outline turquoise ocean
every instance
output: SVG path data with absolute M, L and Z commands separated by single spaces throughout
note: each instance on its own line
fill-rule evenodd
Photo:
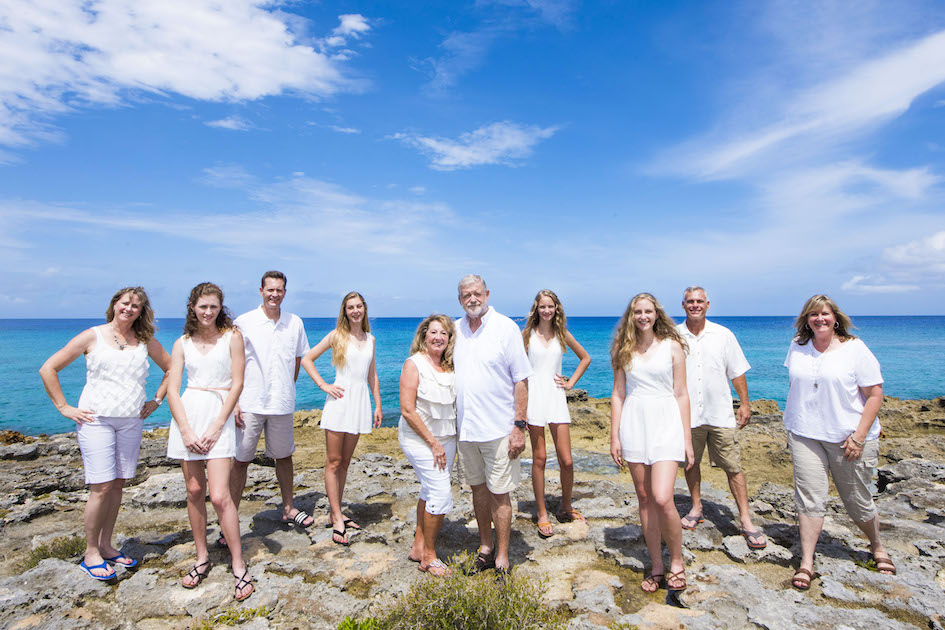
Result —
M 59 415 L 45 393 L 37 371 L 45 360 L 79 332 L 103 320 L 83 319 L 0 320 L 0 429 L 11 429 L 30 434 L 72 432 L 75 424 Z M 881 362 L 886 395 L 909 399 L 925 399 L 945 395 L 945 316 L 913 317 L 864 316 L 853 319 L 859 335 Z M 793 317 L 719 317 L 710 319 L 730 328 L 738 339 L 752 368 L 747 375 L 750 397 L 774 399 L 782 408 L 787 394 L 787 373 L 782 364 L 792 337 Z M 399 414 L 398 377 L 420 318 L 379 318 L 371 320 L 372 333 L 377 337 L 376 358 L 381 385 L 385 425 L 395 425 Z M 592 356 L 591 366 L 577 386 L 595 397 L 610 397 L 613 376 L 609 364 L 609 345 L 617 317 L 569 317 L 569 329 Z M 59 375 L 69 404 L 76 404 L 85 379 L 85 360 L 81 357 Z M 299 378 L 297 409 L 322 408 L 325 396 L 302 371 Z M 305 318 L 303 323 L 312 346 L 334 327 L 334 318 Z M 160 319 L 157 337 L 169 352 L 182 327 L 182 319 Z M 167 426 L 171 420 L 166 403 L 147 420 L 148 427 Z M 327 353 L 315 364 L 329 383 L 334 375 Z M 148 387 L 148 396 L 153 396 L 162 374 L 152 362 Z M 564 373 L 569 375 L 578 362 L 570 351 L 564 358 Z

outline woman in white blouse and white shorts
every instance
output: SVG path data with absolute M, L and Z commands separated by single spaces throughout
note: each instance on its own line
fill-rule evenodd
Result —
M 408 558 L 419 563 L 419 569 L 437 577 L 449 574 L 449 569 L 436 555 L 435 542 L 446 514 L 453 506 L 450 478 L 457 447 L 456 435 L 455 380 L 452 358 L 455 341 L 453 323 L 446 315 L 430 315 L 419 325 L 411 346 L 411 356 L 405 361 L 400 380 L 400 398 L 402 415 L 399 424 L 399 442 L 421 483 L 420 497 L 417 504 L 417 527 L 413 545 Z
M 895 575 L 896 569 L 879 538 L 878 518 L 870 487 L 873 471 L 878 463 L 878 441 L 880 430 L 877 415 L 883 400 L 882 378 L 879 363 L 863 342 L 849 332 L 854 327 L 849 319 L 827 295 L 815 295 L 806 302 L 795 323 L 796 333 L 784 364 L 789 370 L 790 388 L 783 418 L 793 459 L 795 494 L 801 542 L 801 560 L 791 584 L 799 590 L 808 590 L 814 576 L 813 567 L 815 547 L 823 526 L 828 494 L 828 475 L 832 477 L 840 498 L 850 516 L 869 540 L 870 550 L 879 572 L 888 575 Z
M 80 566 L 92 578 L 105 581 L 117 577 L 110 565 L 133 568 L 139 563 L 115 548 L 111 543 L 125 482 L 135 477 L 142 435 L 142 422 L 160 405 L 167 387 L 166 376 L 159 387 L 155 400 L 148 400 L 145 392 L 149 357 L 166 373 L 170 365 L 170 357 L 155 337 L 154 315 L 143 287 L 126 287 L 114 293 L 106 312 L 106 324 L 86 329 L 46 361 L 39 372 L 49 397 L 63 416 L 75 422 L 85 470 L 85 481 L 90 491 L 84 515 L 87 548 Z M 68 406 L 57 374 L 82 354 L 86 355 L 87 381 L 76 407 Z

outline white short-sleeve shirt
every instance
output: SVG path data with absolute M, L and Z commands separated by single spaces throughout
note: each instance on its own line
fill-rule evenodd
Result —
M 239 401 L 240 409 L 251 413 L 271 415 L 281 415 L 293 413 L 295 409 L 296 393 L 295 373 L 296 359 L 305 355 L 309 347 L 302 320 L 294 314 L 283 312 L 277 322 L 271 321 L 261 307 L 237 317 L 235 323 L 244 337 L 245 357 L 244 385 Z
M 690 331 L 684 322 L 677 325 L 677 329 L 689 348 L 686 360 L 686 372 L 690 403 L 692 428 L 704 425 L 726 428 L 736 427 L 730 381 L 744 374 L 750 367 L 733 333 L 725 327 L 707 320 L 703 331 L 697 336 Z
M 460 441 L 483 442 L 503 438 L 511 433 L 514 421 L 514 384 L 532 376 L 532 368 L 525 349 L 521 331 L 511 319 L 489 308 L 483 316 L 481 326 L 474 332 L 470 331 L 468 318 L 464 317 L 456 321 L 456 343 L 454 351 L 454 366 L 456 377 L 457 428 Z
M 850 339 L 828 353 L 819 353 L 810 341 L 803 346 L 792 341 L 784 365 L 789 369 L 790 387 L 783 417 L 786 430 L 803 437 L 834 443 L 842 442 L 855 431 L 860 421 L 866 402 L 859 389 L 883 383 L 879 362 L 860 339 Z M 880 422 L 875 418 L 866 439 L 879 438 Z

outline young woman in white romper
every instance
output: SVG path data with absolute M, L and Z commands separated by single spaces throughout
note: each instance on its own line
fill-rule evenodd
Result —
M 628 465 L 633 479 L 640 511 L 640 518 L 652 566 L 640 587 L 647 592 L 655 592 L 664 582 L 670 590 L 686 589 L 685 569 L 682 557 L 681 525 L 674 501 L 674 486 L 678 464 L 685 461 L 687 469 L 692 466 L 693 454 L 690 432 L 690 413 L 685 366 L 685 344 L 672 321 L 652 295 L 642 292 L 632 299 L 618 325 L 611 350 L 614 384 L 612 395 L 611 454 L 617 466 Z M 661 539 L 666 542 L 671 558 L 668 576 L 662 562 Z
M 242 601 L 252 594 L 254 586 L 242 556 L 238 514 L 229 489 L 235 451 L 235 423 L 233 412 L 243 386 L 244 348 L 242 337 L 223 305 L 223 290 L 211 283 L 201 283 L 191 291 L 183 334 L 173 346 L 168 399 L 173 419 L 170 428 L 167 453 L 169 458 L 180 460 L 187 491 L 187 509 L 197 556 L 196 562 L 182 580 L 184 588 L 196 588 L 211 570 L 206 534 L 207 521 L 206 498 L 208 493 L 230 552 L 235 583 L 235 600 Z M 185 367 L 187 374 L 187 388 L 182 396 L 180 391 Z
M 369 391 L 373 392 L 375 407 L 373 415 L 373 427 L 379 427 L 383 418 L 379 386 L 374 357 L 374 337 L 370 333 L 366 302 L 358 292 L 350 292 L 343 298 L 335 329 L 327 335 L 302 358 L 301 365 L 319 388 L 328 395 L 322 414 L 321 425 L 325 431 L 326 445 L 325 485 L 330 506 L 329 527 L 333 528 L 332 540 L 337 544 L 349 545 L 347 529 L 362 529 L 358 523 L 343 515 L 341 502 L 349 465 L 361 434 L 371 433 L 372 419 Z M 321 377 L 313 362 L 329 349 L 332 351 L 332 363 L 337 371 L 335 381 L 331 386 Z
M 555 533 L 548 517 L 544 493 L 544 475 L 546 462 L 545 427 L 549 428 L 552 437 L 559 466 L 562 497 L 556 515 L 558 522 L 585 521 L 584 516 L 571 505 L 574 473 L 569 426 L 571 421 L 565 392 L 573 388 L 591 363 L 590 356 L 569 331 L 562 305 L 555 293 L 549 290 L 542 290 L 535 296 L 523 333 L 524 342 L 534 373 L 528 380 L 527 421 L 532 450 L 532 482 L 536 505 L 538 535 L 545 539 Z M 562 377 L 562 356 L 568 347 L 578 356 L 579 364 L 569 379 Z
M 48 395 L 62 415 L 76 423 L 77 436 L 85 469 L 85 479 L 90 491 L 84 514 L 87 547 L 80 567 L 96 580 L 112 580 L 117 575 L 110 565 L 132 568 L 138 563 L 112 546 L 113 532 L 119 510 L 125 481 L 135 477 L 142 434 L 142 422 L 161 404 L 167 387 L 166 374 L 153 400 L 146 400 L 145 385 L 148 375 L 148 356 L 165 372 L 170 369 L 170 357 L 154 336 L 154 315 L 143 287 L 126 287 L 114 294 L 106 312 L 106 324 L 85 330 L 47 360 L 39 371 Z M 57 374 L 83 354 L 87 355 L 87 380 L 77 407 L 68 406 Z

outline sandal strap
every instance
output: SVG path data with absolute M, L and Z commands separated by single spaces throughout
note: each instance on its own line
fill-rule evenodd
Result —
M 813 572 L 805 568 L 798 568 L 795 572 L 795 579 L 798 574 L 804 574 L 808 576 L 811 580 L 814 576 Z
M 311 517 L 303 510 L 299 509 L 296 515 L 292 519 L 298 526 L 303 526 L 304 521 Z
M 186 576 L 196 579 L 201 579 L 206 576 L 209 571 L 209 568 L 205 571 L 202 572 L 198 570 L 202 567 L 207 566 L 213 567 L 210 559 L 206 561 L 198 564 L 194 564 L 188 572 Z
M 235 590 L 240 590 L 246 586 L 252 584 L 254 580 L 250 577 L 248 580 L 247 577 L 249 574 L 248 568 L 245 568 L 242 576 L 237 577 L 235 573 L 233 574 L 234 578 L 237 578 L 237 582 L 235 586 Z

